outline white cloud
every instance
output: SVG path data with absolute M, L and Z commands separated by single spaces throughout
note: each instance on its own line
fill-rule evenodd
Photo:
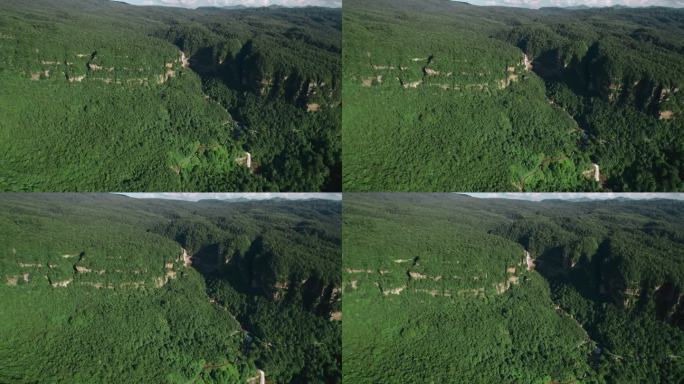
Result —
M 340 193 L 121 193 L 134 198 L 148 199 L 152 198 L 161 199 L 166 199 L 192 201 L 207 200 L 211 199 L 218 200 L 244 199 L 257 200 L 264 200 L 276 198 L 294 200 L 312 199 L 341 200 L 342 197 Z
M 684 193 L 467 193 L 467 195 L 479 198 L 496 198 L 513 199 L 535 201 L 539 201 L 553 199 L 561 199 L 565 200 L 572 199 L 583 199 L 601 200 L 621 198 L 632 199 L 663 199 L 684 200 Z
M 666 7 L 684 7 L 684 0 L 470 0 L 469 2 L 476 5 L 493 5 L 530 8 L 552 7 L 586 6 L 591 7 L 607 7 L 619 5 L 633 7 L 665 6 Z
M 315 6 L 334 7 L 342 7 L 342 0 L 125 0 L 125 2 L 136 5 L 146 5 L 167 6 L 189 8 L 195 8 L 205 6 L 214 6 L 218 7 L 227 6 L 236 6 L 240 5 L 248 7 L 261 7 L 274 5 L 278 5 L 290 7 Z

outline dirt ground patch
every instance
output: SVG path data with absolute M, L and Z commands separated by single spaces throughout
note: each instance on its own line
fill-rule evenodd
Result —
M 659 119 L 662 120 L 668 120 L 672 119 L 674 115 L 673 111 L 667 110 L 663 111 L 662 110 L 659 114 Z
M 64 288 L 69 286 L 73 281 L 73 279 L 69 279 L 63 281 L 53 282 L 51 285 L 54 287 L 62 287 Z
M 366 270 L 362 269 L 352 269 L 348 268 L 344 270 L 348 273 L 366 273 L 370 274 L 373 273 L 373 270 L 367 269 Z
M 527 268 L 528 271 L 531 271 L 535 269 L 535 262 L 531 255 L 529 251 L 526 250 L 524 251 L 525 255 Z
M 399 287 L 386 290 L 383 291 L 383 294 L 386 295 L 399 295 L 402 291 L 406 289 L 406 286 L 403 286 Z

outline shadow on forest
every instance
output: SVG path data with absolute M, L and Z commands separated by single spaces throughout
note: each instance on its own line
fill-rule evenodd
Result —
M 671 283 L 667 283 L 654 287 L 647 282 L 641 282 L 635 295 L 627 293 L 634 289 L 619 271 L 620 258 L 610 253 L 610 239 L 604 239 L 594 254 L 589 257 L 583 255 L 574 265 L 564 253 L 564 246 L 552 247 L 545 250 L 536 259 L 536 270 L 548 282 L 552 292 L 557 292 L 564 286 L 570 286 L 585 299 L 594 304 L 610 303 L 624 310 L 643 312 L 649 311 L 652 304 L 656 318 L 684 329 L 684 312 L 679 309 L 678 303 L 681 292 L 680 288 Z M 627 301 L 634 304 L 626 304 Z
M 235 123 L 230 134 L 235 141 L 243 141 L 242 149 L 249 152 L 257 150 L 264 144 L 260 142 L 271 136 L 273 141 L 286 141 L 281 132 L 272 128 L 280 126 L 278 119 L 296 119 L 301 118 L 298 111 L 306 110 L 310 91 L 310 81 L 296 68 L 286 72 L 282 70 L 268 71 L 268 61 L 252 41 L 248 39 L 235 54 L 224 53 L 219 46 L 207 46 L 200 48 L 189 56 L 189 68 L 201 78 L 202 92 L 228 112 Z M 255 172 L 267 178 L 273 175 L 286 174 L 288 165 L 293 156 L 303 156 L 302 161 L 311 162 L 310 156 L 303 155 L 298 151 L 292 152 L 287 144 L 281 153 L 276 153 L 270 163 L 260 162 Z M 317 187 L 326 192 L 337 192 L 341 190 L 342 180 L 342 166 L 339 160 L 326 166 L 328 174 L 322 184 Z M 328 142 L 318 143 L 311 138 L 307 138 L 311 145 L 318 147 L 316 151 L 324 154 L 330 149 Z M 174 43 L 178 49 L 183 50 L 183 41 L 179 40 Z M 269 121 L 273 116 L 277 116 L 276 121 Z M 258 128 L 264 132 L 254 132 Z
M 219 280 L 227 282 L 236 292 L 248 296 L 260 296 L 270 301 L 300 306 L 305 310 L 321 316 L 328 316 L 332 310 L 331 305 L 334 293 L 334 284 L 325 282 L 320 276 L 308 276 L 301 273 L 294 273 L 289 276 L 286 281 L 279 281 L 278 270 L 278 257 L 283 257 L 274 253 L 267 245 L 263 237 L 260 236 L 253 240 L 247 251 L 243 253 L 236 252 L 232 255 L 226 255 L 219 243 L 202 246 L 192 257 L 192 265 L 204 278 L 209 287 L 212 281 Z
M 586 299 L 596 302 L 602 302 L 609 301 L 609 297 L 602 293 L 602 280 L 605 275 L 602 271 L 613 266 L 605 263 L 609 255 L 609 244 L 607 240 L 602 241 L 594 255 L 588 256 L 582 255 L 574 266 L 568 256 L 564 254 L 565 250 L 564 246 L 552 247 L 544 250 L 536 259 L 536 270 L 549 282 L 550 286 L 555 288 L 563 284 L 571 286 Z

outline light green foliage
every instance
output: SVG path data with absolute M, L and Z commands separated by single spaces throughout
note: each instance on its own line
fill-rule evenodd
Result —
M 329 171 L 339 162 L 339 80 L 339 11 L 319 9 L 203 10 L 190 11 L 174 8 L 143 8 L 102 0 L 35 1 L 29 2 L 11 0 L 0 4 L 0 144 L 3 166 L 0 172 L 0 190 L 21 191 L 96 191 L 127 190 L 163 191 L 184 190 L 317 190 L 326 188 L 339 190 Z M 286 76 L 290 73 L 301 73 L 298 86 L 319 81 L 327 84 L 326 91 L 287 100 L 287 94 L 261 94 L 257 85 L 274 75 Z M 254 163 L 251 170 L 239 161 L 247 151 L 252 152 Z M 231 98 L 229 102 L 207 82 L 213 78 Z M 315 102 L 323 106 L 320 113 L 308 113 L 306 104 Z M 211 149 L 195 153 L 188 148 L 199 145 Z M 263 56 L 263 65 L 256 65 L 250 58 Z M 295 127 L 300 130 L 298 135 L 290 134 Z
M 679 356 L 684 353 L 683 308 L 676 302 L 682 294 L 683 204 L 668 201 L 591 203 L 550 201 L 538 203 L 473 198 L 440 194 L 349 194 L 345 196 L 343 274 L 345 326 L 343 330 L 344 378 L 356 383 L 451 382 L 488 383 L 551 383 L 676 382 L 684 372 Z M 537 266 L 530 268 L 524 251 L 528 251 Z M 631 296 L 631 289 L 641 289 L 641 295 Z
M 477 7 L 456 2 L 401 0 L 349 1 L 345 3 L 343 48 L 344 117 L 344 184 L 347 191 L 474 191 L 681 190 L 683 120 L 678 117 L 681 109 L 682 65 L 682 33 L 676 26 L 684 17 L 680 11 L 664 9 L 570 11 L 558 9 L 529 10 L 509 8 Z M 602 168 L 598 183 L 585 174 L 594 162 Z
M 256 366 L 265 371 L 269 381 L 281 383 L 339 381 L 340 323 L 329 319 L 332 311 L 339 311 L 339 299 L 330 292 L 340 284 L 339 203 L 277 201 L 252 203 L 144 201 L 111 195 L 5 194 L 0 201 L 0 305 L 0 383 L 46 382 L 173 383 L 243 383 L 256 375 Z M 275 282 L 304 279 L 308 284 L 291 289 L 284 299 L 273 295 Z M 266 261 L 258 261 L 263 254 L 255 250 L 263 238 L 273 243 Z M 231 276 L 247 276 L 246 283 Z M 193 265 L 186 265 L 185 250 Z

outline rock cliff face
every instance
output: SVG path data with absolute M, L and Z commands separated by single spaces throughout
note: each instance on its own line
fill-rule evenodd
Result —
M 275 302 L 286 300 L 297 301 L 307 310 L 322 316 L 329 316 L 341 307 L 341 300 L 340 289 L 337 284 L 319 276 L 315 272 L 299 271 L 285 273 L 288 268 L 284 259 L 291 255 L 283 255 L 274 250 L 263 238 L 256 238 L 252 244 L 249 251 L 242 255 L 232 258 L 225 267 L 228 275 L 248 276 L 248 284 L 251 289 Z
M 335 100 L 339 98 L 339 92 L 333 78 L 322 78 L 316 75 L 306 74 L 304 69 L 289 65 L 287 62 L 279 62 L 282 58 L 273 58 L 269 56 L 268 49 L 260 46 L 258 42 L 250 40 L 243 43 L 234 39 L 228 41 L 200 48 L 190 53 L 189 66 L 205 80 L 216 79 L 222 82 L 233 91 L 239 93 L 248 93 L 272 100 L 280 99 L 311 111 L 333 104 Z M 185 44 L 183 38 L 176 42 L 182 48 Z M 318 108 L 312 108 L 311 104 L 317 104 Z
M 624 106 L 628 106 L 663 120 L 672 118 L 673 114 L 666 105 L 679 97 L 679 85 L 655 80 L 645 73 L 634 74 L 617 64 L 618 58 L 604 51 L 599 42 L 594 42 L 584 54 L 561 48 L 555 48 L 544 50 L 533 57 L 533 69 L 538 75 L 546 80 L 560 81 L 567 84 L 579 95 L 596 96 L 607 102 Z M 519 42 L 518 46 L 525 45 Z
M 591 263 L 578 263 L 576 267 L 575 276 L 581 275 L 586 276 L 595 276 L 595 282 L 593 286 L 594 293 L 612 302 L 616 305 L 627 310 L 654 305 L 656 312 L 656 316 L 661 320 L 684 329 L 684 292 L 674 283 L 668 281 L 656 282 L 630 282 L 619 271 L 619 267 L 615 265 L 612 256 L 597 254 Z M 562 273 L 566 276 L 570 276 L 570 269 L 567 265 Z M 603 268 L 598 268 L 597 265 L 603 265 Z
M 301 303 L 304 309 L 321 316 L 329 317 L 341 308 L 341 293 L 338 284 L 320 276 L 312 271 L 298 270 L 293 272 L 289 272 L 288 260 L 292 255 L 283 254 L 277 250 L 264 237 L 256 237 L 247 247 L 230 244 L 211 244 L 203 245 L 192 257 L 192 266 L 204 274 L 222 277 L 229 280 L 236 289 L 265 297 L 272 301 L 277 302 L 287 300 Z
M 534 269 L 553 284 L 568 284 L 573 286 L 587 298 L 596 302 L 610 302 L 625 310 L 637 310 L 645 308 L 653 308 L 658 319 L 684 329 L 684 292 L 682 287 L 671 274 L 652 273 L 653 260 L 644 260 L 643 254 L 631 254 L 635 244 L 626 245 L 610 236 L 590 238 L 593 234 L 583 232 L 582 240 L 578 241 L 574 236 L 529 222 L 501 226 L 491 232 L 505 236 L 519 243 L 524 247 L 529 247 L 536 256 Z M 643 251 L 658 253 L 660 249 L 647 247 Z
M 302 303 L 305 309 L 319 315 L 329 317 L 340 308 L 341 301 L 340 288 L 331 283 L 327 283 L 315 277 L 309 277 L 308 279 L 286 283 L 277 283 L 270 287 L 266 286 L 259 287 L 274 301 L 280 301 L 295 296 L 301 297 Z
M 675 287 L 672 283 L 667 283 L 655 288 L 654 299 L 656 303 L 656 308 L 658 315 L 672 324 L 684 329 L 684 294 L 681 290 L 681 288 Z
M 611 281 L 606 284 L 602 285 L 603 291 L 615 303 L 626 309 L 634 308 L 640 305 L 647 305 L 652 301 L 655 307 L 658 318 L 671 324 L 684 329 L 684 293 L 674 284 L 669 282 L 654 286 L 637 286 L 626 287 L 622 284 L 616 284 L 615 281 Z
M 665 103 L 678 96 L 679 90 L 676 86 L 657 82 L 647 78 L 631 79 L 626 78 L 622 79 L 603 80 L 594 86 L 602 98 L 610 103 L 630 106 L 636 109 L 662 119 L 669 118 L 668 110 Z

